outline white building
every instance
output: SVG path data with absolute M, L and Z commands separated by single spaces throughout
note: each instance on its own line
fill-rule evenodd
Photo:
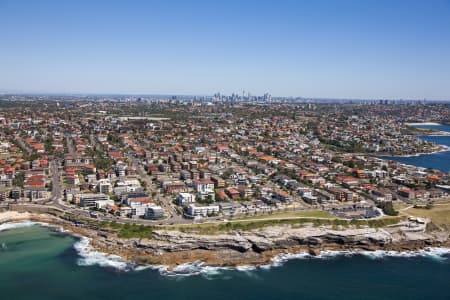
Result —
M 87 175 L 86 176 L 87 182 L 94 185 L 97 183 L 97 178 L 96 174 L 89 174 Z
M 209 198 L 214 201 L 215 200 L 214 185 L 214 184 L 211 180 L 207 179 L 203 179 L 199 180 L 195 180 L 193 181 L 194 189 L 196 190 L 198 198 L 203 199 Z
M 186 212 L 188 216 L 195 218 L 196 217 L 206 217 L 210 215 L 219 213 L 220 209 L 218 205 L 201 206 L 197 206 L 193 204 L 190 204 L 187 208 Z
M 101 193 L 108 194 L 111 192 L 111 187 L 110 180 L 108 179 L 100 179 L 102 180 L 98 180 L 97 185 L 97 191 Z
M 84 194 L 77 194 L 76 197 L 77 198 L 79 199 L 80 206 L 85 207 L 95 207 L 96 205 L 96 201 L 108 200 L 109 199 L 107 195 L 101 193 L 97 194 L 93 193 L 88 193 Z
M 95 207 L 98 209 L 102 209 L 113 206 L 114 205 L 114 201 L 109 199 L 107 200 L 99 200 L 95 201 Z
M 181 206 L 184 205 L 185 205 L 196 202 L 195 201 L 195 197 L 193 194 L 187 193 L 182 192 L 181 194 L 180 192 L 176 199 L 176 203 Z
M 147 208 L 151 207 L 156 205 L 152 201 L 148 199 L 137 198 L 133 198 L 129 200 L 129 205 L 131 208 L 131 216 L 134 217 L 143 217 L 146 213 Z

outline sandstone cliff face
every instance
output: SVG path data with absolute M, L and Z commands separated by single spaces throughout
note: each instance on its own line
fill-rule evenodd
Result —
M 321 250 L 393 250 L 402 251 L 422 249 L 431 246 L 450 246 L 449 231 L 437 231 L 430 233 L 425 233 L 425 227 L 420 230 L 409 230 L 403 226 L 398 226 L 383 228 L 359 228 L 336 230 L 329 227 L 313 227 L 293 228 L 289 225 L 268 227 L 263 229 L 250 231 L 233 231 L 212 235 L 206 235 L 169 230 L 153 230 L 153 239 L 121 239 L 114 233 L 103 231 L 87 226 L 75 226 L 72 222 L 48 215 L 26 215 L 20 214 L 20 218 L 12 218 L 1 221 L 22 220 L 40 221 L 60 226 L 76 235 L 89 237 L 94 248 L 103 252 L 119 255 L 128 261 L 144 265 L 166 265 L 173 268 L 180 264 L 201 261 L 206 265 L 225 266 L 250 265 L 268 264 L 274 256 L 283 253 L 308 252 L 312 255 L 319 255 Z
M 101 235 L 95 234 L 92 241 L 94 246 L 101 251 L 118 254 L 130 261 L 142 264 L 163 264 L 172 268 L 180 264 L 201 261 L 207 265 L 222 266 L 255 265 L 269 263 L 274 256 L 283 253 L 307 252 L 313 255 L 318 255 L 323 250 L 389 250 L 404 251 L 422 249 L 428 246 L 448 246 L 448 232 L 442 232 L 430 234 L 422 232 L 405 232 L 397 228 L 377 229 L 371 228 L 336 230 L 329 228 L 293 228 L 287 226 L 269 227 L 256 231 L 236 231 L 215 235 L 203 235 L 192 233 L 185 233 L 177 231 L 157 230 L 153 232 L 153 239 L 119 239 L 114 235 Z
M 382 229 L 376 229 L 370 228 L 360 229 L 336 230 L 321 228 L 301 228 L 295 229 L 287 227 L 273 227 L 258 231 L 244 232 L 231 232 L 226 234 L 212 235 L 202 235 L 162 230 L 154 231 L 152 240 L 138 239 L 132 239 L 125 241 L 121 241 L 122 246 L 128 248 L 135 248 L 146 250 L 170 252 L 200 250 L 233 250 L 243 253 L 249 251 L 260 253 L 266 251 L 281 249 L 288 249 L 297 246 L 320 247 L 320 246 L 333 244 L 338 245 L 344 245 L 348 247 L 369 246 L 383 246 L 392 243 L 392 235 L 388 232 Z M 105 244 L 117 244 L 117 239 L 103 238 Z

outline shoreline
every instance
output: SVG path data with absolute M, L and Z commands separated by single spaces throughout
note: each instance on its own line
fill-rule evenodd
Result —
M 438 126 L 442 125 L 442 124 L 435 122 L 407 122 L 409 123 L 405 123 L 405 125 L 410 126 Z
M 441 153 L 450 151 L 450 146 L 443 145 L 439 145 L 439 147 L 440 149 L 430 152 L 417 153 L 413 154 L 401 155 L 393 155 L 379 154 L 374 156 L 379 157 L 384 159 L 387 158 L 397 157 L 400 158 L 413 157 L 417 157 L 425 155 L 429 155 Z
M 9 211 L 9 218 L 0 211 L 0 230 L 7 224 L 12 224 L 6 230 L 13 229 L 21 223 L 25 226 L 39 225 L 57 229 L 77 239 L 73 246 L 79 256 L 77 263 L 82 266 L 96 265 L 124 270 L 156 269 L 163 275 L 188 275 L 212 268 L 240 269 L 272 267 L 294 258 L 321 258 L 340 255 L 404 256 L 421 255 L 432 252 L 450 254 L 449 233 L 435 237 L 427 234 L 414 233 L 401 237 L 395 232 L 388 233 L 387 229 L 354 229 L 336 230 L 316 228 L 271 228 L 274 237 L 267 238 L 251 232 L 229 233 L 214 236 L 216 244 L 209 242 L 213 237 L 160 230 L 155 240 L 135 239 L 123 239 L 106 235 L 100 231 L 76 226 L 65 220 L 55 216 L 13 212 Z M 277 240 L 276 235 L 291 230 L 293 235 L 288 235 L 285 240 Z M 244 245 L 243 235 L 247 240 L 253 240 L 253 245 Z M 263 232 L 270 232 L 268 227 Z M 303 244 L 301 238 L 308 242 Z M 256 245 L 262 249 L 254 249 Z M 267 245 L 273 241 L 273 246 Z
M 21 221 L 17 222 L 0 224 L 0 231 L 12 230 L 20 228 L 35 226 L 43 226 L 53 230 L 58 230 L 68 235 L 73 236 L 76 240 L 71 246 L 76 250 L 78 257 L 76 262 L 78 266 L 98 266 L 104 268 L 108 268 L 123 272 L 138 272 L 146 270 L 152 270 L 156 271 L 163 276 L 191 276 L 212 274 L 216 274 L 221 271 L 240 271 L 245 272 L 257 270 L 265 270 L 280 267 L 292 260 L 303 259 L 330 259 L 341 257 L 363 256 L 370 259 L 379 260 L 389 257 L 411 258 L 412 257 L 423 257 L 440 260 L 445 259 L 450 255 L 450 247 L 435 247 L 431 246 L 412 250 L 375 250 L 353 249 L 342 249 L 338 250 L 333 248 L 325 249 L 316 254 L 304 250 L 294 251 L 286 251 L 278 253 L 265 262 L 260 264 L 244 264 L 232 266 L 218 265 L 208 265 L 200 260 L 189 262 L 183 262 L 174 266 L 164 265 L 143 265 L 127 260 L 120 256 L 99 251 L 93 248 L 91 243 L 91 239 L 65 230 L 60 226 L 41 222 L 27 221 Z M 2 225 L 12 225 L 7 228 L 1 228 Z

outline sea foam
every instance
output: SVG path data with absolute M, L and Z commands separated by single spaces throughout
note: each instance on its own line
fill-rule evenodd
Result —
M 398 252 L 400 251 L 386 251 L 382 250 L 370 251 L 356 250 L 340 251 L 324 250 L 318 255 L 312 255 L 306 252 L 280 254 L 272 258 L 271 262 L 267 264 L 256 266 L 221 267 L 207 266 L 202 261 L 198 261 L 177 265 L 171 270 L 165 265 L 138 266 L 126 262 L 120 256 L 103 253 L 93 249 L 88 238 L 83 237 L 73 245 L 80 256 L 77 263 L 81 266 L 90 266 L 97 265 L 103 267 L 108 267 L 118 269 L 124 271 L 141 271 L 149 269 L 158 271 L 161 275 L 168 276 L 182 277 L 187 276 L 200 275 L 210 280 L 223 277 L 223 271 L 229 271 L 233 270 L 243 272 L 251 275 L 255 269 L 266 270 L 275 267 L 280 267 L 290 260 L 303 259 L 331 259 L 342 256 L 350 257 L 360 255 L 373 259 L 380 260 L 392 257 L 401 257 L 405 258 L 418 257 L 424 257 L 440 261 L 447 260 L 450 254 L 450 248 L 444 248 L 430 247 L 423 250 Z
M 39 222 L 25 221 L 21 222 L 11 222 L 0 224 L 0 232 L 8 230 L 18 229 L 21 228 L 30 227 L 38 225 L 43 226 L 48 226 L 48 224 Z
M 133 265 L 126 262 L 120 256 L 116 255 L 108 254 L 94 250 L 90 243 L 90 239 L 86 237 L 81 237 L 72 247 L 76 250 L 80 257 L 77 261 L 78 265 L 83 266 L 92 266 L 97 265 L 102 267 L 106 267 L 113 268 L 124 271 L 128 271 L 133 269 Z
M 295 259 L 330 259 L 341 256 L 345 256 L 347 257 L 361 255 L 376 260 L 380 260 L 392 257 L 412 258 L 413 257 L 424 257 L 439 260 L 445 260 L 449 258 L 450 252 L 450 248 L 436 247 L 430 247 L 422 250 L 412 251 L 395 251 L 377 250 L 373 251 L 355 250 L 341 251 L 323 250 L 320 254 L 315 256 L 305 252 L 289 254 L 282 254 L 275 256 L 272 260 L 272 264 L 261 266 L 264 268 L 269 268 L 273 266 L 280 266 L 287 261 Z
M 202 261 L 181 264 L 175 267 L 171 271 L 167 266 L 161 265 L 139 266 L 126 262 L 121 256 L 104 253 L 96 250 L 91 246 L 89 237 L 80 237 L 78 241 L 74 243 L 73 247 L 77 252 L 79 256 L 77 264 L 81 266 L 92 266 L 96 265 L 102 267 L 112 268 L 123 271 L 141 271 L 149 269 L 158 271 L 161 275 L 170 276 L 184 276 L 201 275 L 208 279 L 222 278 L 223 272 L 233 270 L 249 273 L 258 269 L 268 269 L 281 266 L 288 261 L 298 259 L 332 259 L 339 256 L 348 256 L 362 255 L 371 259 L 380 260 L 392 257 L 400 257 L 404 258 L 419 257 L 429 258 L 438 261 L 443 261 L 450 258 L 450 248 L 436 247 L 430 247 L 422 250 L 412 251 L 386 251 L 382 250 L 370 251 L 356 250 L 350 251 L 339 251 L 323 250 L 319 255 L 313 256 L 306 252 L 280 254 L 274 257 L 270 263 L 258 266 L 219 267 L 209 266 L 205 266 Z M 43 226 L 62 230 L 62 227 L 40 222 L 24 221 L 22 222 L 12 222 L 0 224 L 0 232 L 10 230 L 34 226 Z

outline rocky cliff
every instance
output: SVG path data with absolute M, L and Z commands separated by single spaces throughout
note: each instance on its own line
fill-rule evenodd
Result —
M 442 246 L 447 244 L 449 238 L 448 233 L 430 234 L 422 232 L 404 232 L 398 229 L 357 228 L 351 229 L 336 230 L 329 228 L 292 228 L 288 226 L 267 227 L 261 230 L 245 232 L 237 231 L 214 235 L 204 235 L 165 230 L 154 230 L 152 239 L 131 239 L 123 240 L 111 235 L 98 236 L 92 240 L 94 247 L 103 251 L 118 254 L 132 261 L 143 263 L 163 264 L 171 266 L 183 263 L 201 260 L 210 265 L 219 265 L 223 266 L 249 264 L 259 264 L 268 262 L 274 256 L 281 253 L 307 251 L 315 256 L 322 250 L 376 250 L 380 249 L 401 251 L 421 249 L 428 246 Z
M 145 265 L 150 264 L 167 265 L 171 267 L 188 262 L 201 261 L 207 265 L 224 266 L 251 265 L 268 263 L 276 254 L 306 251 L 313 255 L 317 255 L 323 250 L 393 250 L 400 251 L 421 249 L 431 246 L 449 246 L 449 233 L 445 231 L 425 232 L 425 226 L 413 228 L 401 224 L 397 226 L 384 228 L 345 228 L 337 229 L 330 227 L 307 227 L 295 228 L 288 225 L 266 227 L 258 230 L 244 231 L 230 231 L 217 234 L 206 235 L 193 232 L 189 233 L 173 230 L 153 230 L 152 239 L 121 239 L 115 233 L 98 230 L 87 225 L 78 226 L 67 220 L 44 214 L 34 214 L 2 213 L 0 222 L 31 220 L 44 222 L 60 226 L 76 235 L 90 238 L 92 247 L 105 253 L 116 254 L 131 262 Z

